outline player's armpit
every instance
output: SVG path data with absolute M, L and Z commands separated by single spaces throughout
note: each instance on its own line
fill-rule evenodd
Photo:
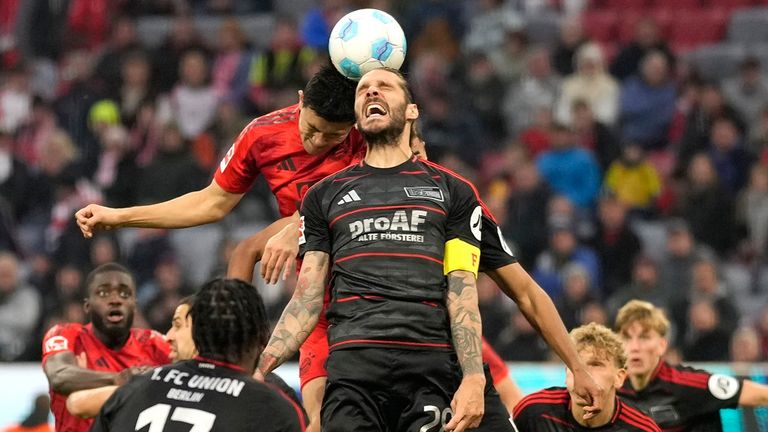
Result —
M 309 335 L 317 323 L 322 309 L 325 284 L 329 267 L 329 253 L 317 251 L 310 251 L 305 254 L 303 263 L 294 294 L 282 314 L 266 347 L 259 358 L 257 369 L 264 375 L 270 372 L 296 353 L 300 346 Z
M 67 395 L 75 391 L 96 388 L 115 384 L 117 374 L 108 372 L 102 372 L 86 369 L 78 366 L 76 356 L 71 352 L 67 351 L 52 355 L 46 359 L 43 368 L 52 390 L 57 393 Z
M 119 386 L 106 386 L 93 389 L 77 391 L 69 395 L 66 402 L 67 410 L 74 415 L 83 418 L 91 418 L 96 416 L 99 412 L 104 404 L 112 395 Z
M 768 405 L 768 386 L 749 380 L 744 380 L 742 383 L 742 388 L 738 403 L 740 406 L 751 407 L 764 406 Z

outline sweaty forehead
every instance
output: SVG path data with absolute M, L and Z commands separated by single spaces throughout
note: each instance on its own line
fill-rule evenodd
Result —
M 135 287 L 131 276 L 125 273 L 117 271 L 108 271 L 95 275 L 91 284 L 91 290 L 101 286 L 110 286 L 108 287 L 125 285 L 133 289 Z
M 364 75 L 360 80 L 358 84 L 358 89 L 372 85 L 378 85 L 386 83 L 386 84 L 402 86 L 405 84 L 404 80 L 394 72 L 386 69 L 375 69 Z

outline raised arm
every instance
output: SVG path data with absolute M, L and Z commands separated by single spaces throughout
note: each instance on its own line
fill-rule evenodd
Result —
M 486 381 L 483 369 L 482 352 L 482 329 L 477 297 L 476 278 L 473 272 L 461 270 L 456 270 L 448 273 L 448 292 L 446 305 L 448 310 L 454 347 L 463 373 L 463 378 L 451 404 L 454 416 L 444 429 L 460 432 L 468 428 L 474 428 L 478 427 L 484 413 L 484 392 Z
M 233 253 L 228 266 L 227 277 L 239 279 L 250 282 L 253 278 L 253 270 L 256 262 L 262 261 L 261 272 L 262 277 L 269 283 L 276 283 L 282 274 L 285 280 L 292 270 L 299 251 L 298 241 L 299 237 L 298 225 L 299 221 L 299 213 L 295 212 L 292 216 L 282 218 L 274 222 L 266 228 L 238 243 Z
M 118 386 L 107 386 L 91 389 L 78 391 L 71 393 L 67 399 L 66 404 L 67 410 L 73 415 L 83 418 L 92 418 L 97 416 L 103 405 L 111 396 L 117 390 Z
M 606 390 L 596 383 L 581 360 L 550 297 L 545 292 L 517 262 L 486 273 L 493 279 L 504 293 L 516 303 L 529 322 L 534 327 L 574 374 L 574 390 L 587 404 L 584 409 L 589 419 L 603 408 L 596 404 L 602 399 L 602 395 Z
M 119 373 L 95 371 L 78 366 L 76 356 L 71 352 L 62 352 L 53 355 L 46 360 L 44 364 L 44 371 L 49 382 L 51 389 L 55 392 L 63 395 L 67 395 L 76 391 L 112 385 L 121 385 L 127 381 L 131 376 L 143 372 L 144 368 L 138 367 L 128 368 Z
M 124 208 L 112 208 L 91 204 L 79 210 L 75 215 L 76 220 L 84 236 L 89 239 L 96 230 L 127 227 L 168 228 L 183 228 L 206 224 L 220 220 L 237 204 L 244 194 L 229 193 L 222 188 L 213 180 L 206 188 L 186 194 L 170 200 L 156 204 Z
M 283 312 L 266 347 L 263 351 L 258 361 L 256 375 L 265 376 L 295 354 L 301 345 L 316 325 L 322 309 L 325 284 L 329 268 L 329 256 L 326 252 L 310 251 L 304 255 L 304 259 L 294 294 Z
M 749 380 L 744 380 L 742 385 L 743 385 L 742 391 L 739 397 L 739 401 L 738 402 L 740 406 L 751 407 L 768 406 L 768 386 Z

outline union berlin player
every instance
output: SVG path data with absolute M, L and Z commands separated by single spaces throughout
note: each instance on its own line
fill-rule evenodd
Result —
M 86 287 L 88 294 L 84 304 L 85 311 L 92 323 L 85 325 L 75 323 L 59 324 L 49 330 L 43 339 L 43 368 L 50 384 L 51 410 L 54 414 L 57 432 L 85 432 L 91 427 L 92 421 L 78 418 L 69 413 L 66 408 L 66 397 L 72 392 L 109 385 L 122 385 L 132 376 L 146 369 L 137 366 L 156 366 L 169 363 L 170 348 L 161 335 L 153 330 L 131 328 L 136 305 L 134 280 L 126 268 L 116 263 L 108 263 L 98 267 L 87 276 Z

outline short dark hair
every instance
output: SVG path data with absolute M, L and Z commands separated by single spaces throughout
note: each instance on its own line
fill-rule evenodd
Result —
M 115 262 L 109 262 L 101 265 L 97 267 L 88 274 L 85 280 L 84 286 L 85 290 L 85 295 L 86 297 L 90 296 L 91 292 L 91 285 L 97 275 L 108 272 L 116 272 L 123 273 L 129 276 L 131 280 L 135 285 L 135 282 L 132 274 L 127 268 L 120 264 Z
M 246 353 L 257 347 L 260 351 L 267 343 L 270 335 L 268 322 L 263 301 L 255 287 L 241 280 L 217 278 L 206 283 L 196 295 L 190 311 L 193 318 L 192 325 L 192 337 L 200 356 L 211 359 L 231 363 L 239 363 Z
M 355 123 L 354 106 L 354 98 L 356 87 L 356 83 L 340 74 L 337 70 L 330 66 L 326 66 L 314 75 L 309 81 L 304 89 L 303 102 L 304 106 L 310 108 L 316 112 L 318 116 L 330 122 L 351 124 Z

